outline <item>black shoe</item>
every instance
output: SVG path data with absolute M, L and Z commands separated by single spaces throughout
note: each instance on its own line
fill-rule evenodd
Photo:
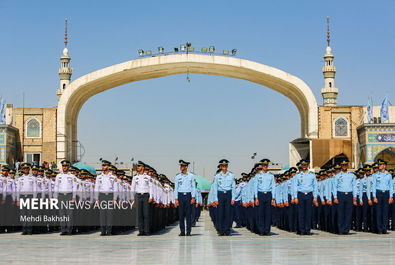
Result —
M 22 235 L 27 235 L 28 233 L 24 231 L 23 233 L 22 231 Z
M 107 234 L 105 232 L 101 232 L 100 236 L 106 236 Z
M 306 232 L 305 235 L 312 235 L 312 233 L 310 232 Z
M 301 235 L 303 234 L 299 231 L 298 230 L 297 235 Z
M 187 232 L 186 236 L 191 236 L 191 233 L 189 232 Z
M 144 232 L 140 232 L 137 236 L 144 236 L 146 234 Z
M 181 236 L 185 236 L 185 234 L 186 233 L 182 232 L 178 235 Z
M 61 232 L 60 235 L 62 236 L 67 235 L 67 232 Z
M 390 234 L 386 231 L 388 230 L 385 230 L 381 233 L 384 234 Z

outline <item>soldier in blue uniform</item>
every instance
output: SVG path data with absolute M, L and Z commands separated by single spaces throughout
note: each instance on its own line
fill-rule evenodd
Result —
M 219 161 L 220 172 L 214 176 L 214 180 L 213 184 L 214 190 L 214 199 L 217 206 L 217 222 L 218 234 L 221 236 L 231 236 L 231 205 L 234 205 L 235 201 L 235 183 L 234 174 L 228 170 L 229 160 L 223 159 Z
M 252 187 L 255 200 L 254 203 L 257 208 L 257 214 L 256 218 L 257 228 L 259 235 L 265 236 L 270 235 L 270 231 L 272 219 L 272 206 L 275 207 L 275 180 L 273 175 L 268 172 L 268 168 L 270 161 L 269 159 L 262 159 L 259 166 L 257 168 L 258 171 L 253 180 Z
M 393 185 L 392 178 L 391 174 L 386 171 L 387 163 L 386 161 L 379 159 L 377 162 L 379 166 L 379 171 L 374 174 L 372 184 L 373 201 L 376 205 L 376 211 L 377 233 L 380 234 L 387 234 L 387 232 L 389 205 L 393 203 L 393 196 L 392 198 L 393 190 Z
M 391 206 L 391 230 L 394 231 L 395 231 L 395 203 L 392 203 Z M 394 201 L 395 199 L 395 178 L 394 169 L 391 169 L 387 171 L 391 174 L 392 178 L 393 188 L 393 192 L 392 197 Z
M 180 170 L 182 172 L 175 176 L 175 187 L 174 191 L 175 199 L 175 206 L 179 208 L 179 220 L 180 232 L 179 236 L 191 236 L 192 222 L 192 213 L 191 215 L 192 208 L 196 201 L 195 200 L 196 189 L 195 180 L 195 176 L 187 171 L 188 167 L 190 163 L 183 160 L 179 160 Z M 185 220 L 186 222 L 186 230 L 185 227 Z
M 372 205 L 371 194 L 371 167 L 370 165 L 366 165 L 363 167 L 364 171 L 364 175 L 362 179 L 361 177 L 360 183 L 359 196 L 360 200 L 359 204 L 361 205 L 362 209 L 362 230 L 365 232 L 371 231 L 371 209 Z
M 308 161 L 304 159 L 300 161 L 301 168 L 301 172 L 297 174 L 294 178 L 293 186 L 294 196 L 293 194 L 294 201 L 298 206 L 298 235 L 311 235 L 310 229 L 311 231 L 312 210 L 313 204 L 318 207 L 317 195 L 318 197 L 317 182 L 315 174 L 308 170 L 309 165 Z
M 339 234 L 348 235 L 351 228 L 352 220 L 352 211 L 353 205 L 357 205 L 357 198 L 356 177 L 354 174 L 348 171 L 348 160 L 344 160 L 340 163 L 341 167 L 341 172 L 335 175 L 333 185 L 334 203 L 338 205 L 338 210 L 337 208 L 338 216 L 338 228 Z

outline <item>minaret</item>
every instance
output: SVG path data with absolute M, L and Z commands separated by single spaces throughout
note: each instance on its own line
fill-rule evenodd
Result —
M 72 72 L 72 68 L 70 66 L 71 57 L 68 54 L 68 50 L 67 46 L 68 42 L 67 22 L 68 22 L 66 18 L 65 21 L 65 27 L 64 40 L 64 44 L 65 46 L 63 50 L 63 54 L 60 58 L 61 66 L 59 69 L 59 73 L 60 85 L 57 91 L 58 100 L 62 94 L 69 84 L 71 79 Z
M 332 50 L 330 46 L 330 36 L 329 17 L 327 17 L 327 42 L 326 53 L 324 56 L 325 64 L 322 69 L 324 76 L 324 88 L 321 89 L 323 100 L 323 106 L 336 106 L 337 102 L 338 88 L 335 87 L 335 79 L 336 69 L 333 62 L 334 60 L 334 55 L 332 54 Z

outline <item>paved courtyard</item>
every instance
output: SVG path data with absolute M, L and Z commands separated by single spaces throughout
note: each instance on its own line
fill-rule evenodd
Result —
M 395 231 L 388 235 L 377 235 L 365 233 L 357 233 L 347 236 L 338 236 L 314 230 L 315 236 L 303 237 L 276 229 L 271 230 L 275 233 L 270 237 L 261 237 L 251 233 L 245 229 L 238 229 L 232 237 L 218 237 L 209 219 L 208 214 L 204 214 L 201 220 L 193 230 L 193 237 L 178 237 L 179 230 L 177 226 L 171 226 L 160 234 L 148 237 L 137 237 L 137 231 L 124 235 L 105 237 L 100 237 L 98 233 L 62 237 L 57 234 L 23 236 L 19 234 L 0 234 L 0 263 L 9 264 L 149 264 L 291 264 L 395 264 Z

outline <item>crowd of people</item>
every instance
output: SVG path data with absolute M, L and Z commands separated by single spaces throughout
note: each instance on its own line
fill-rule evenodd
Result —
M 173 182 L 149 165 L 139 160 L 135 167 L 136 174 L 130 177 L 106 160 L 102 160 L 102 169 L 100 174 L 93 174 L 87 170 L 74 167 L 66 160 L 62 161 L 60 171 L 26 163 L 21 163 L 19 172 L 6 166 L 2 166 L 0 178 L 0 232 L 14 232 L 21 231 L 25 235 L 36 233 L 60 232 L 61 236 L 100 230 L 102 236 L 124 233 L 138 227 L 138 236 L 148 236 L 169 226 L 178 219 L 181 236 L 191 236 L 193 227 L 199 219 L 202 207 L 207 205 L 210 217 L 219 236 L 231 236 L 234 222 L 237 228 L 245 227 L 250 231 L 264 236 L 271 235 L 271 226 L 301 235 L 312 235 L 311 229 L 346 235 L 351 230 L 384 234 L 390 230 L 395 230 L 395 203 L 394 205 L 395 182 L 393 170 L 387 170 L 387 162 L 381 159 L 372 165 L 366 165 L 352 173 L 349 169 L 349 162 L 345 160 L 338 164 L 315 173 L 309 169 L 309 161 L 303 159 L 294 167 L 277 176 L 269 172 L 270 159 L 263 159 L 254 165 L 250 173 L 242 173 L 239 179 L 228 169 L 230 161 L 223 159 L 219 163 L 205 204 L 201 192 L 197 187 L 196 176 L 188 171 L 189 162 L 179 159 L 180 173 L 176 175 Z M 26 200 L 33 199 L 46 200 L 56 198 L 57 204 L 68 207 L 34 209 L 26 206 Z M 54 220 L 33 219 L 44 215 L 61 217 Z
M 387 162 L 381 159 L 372 165 L 366 165 L 354 172 L 348 171 L 349 163 L 346 159 L 339 164 L 315 173 L 309 170 L 309 161 L 302 160 L 294 167 L 277 176 L 272 175 L 268 170 L 270 160 L 264 159 L 255 165 L 249 174 L 243 173 L 241 178 L 234 181 L 234 176 L 228 169 L 229 160 L 221 160 L 208 197 L 208 204 L 211 218 L 219 235 L 231 235 L 232 222 L 236 222 L 236 228 L 245 227 L 252 232 L 261 235 L 270 235 L 272 225 L 284 230 L 302 235 L 312 235 L 311 229 L 317 229 L 328 232 L 345 235 L 350 233 L 350 230 L 386 234 L 389 229 L 395 231 L 395 206 L 393 202 L 395 194 L 394 170 L 387 171 Z
M 98 175 L 90 173 L 89 171 L 71 166 L 70 161 L 64 160 L 61 164 L 61 171 L 56 171 L 27 163 L 21 163 L 19 172 L 6 166 L 2 166 L 0 178 L 0 232 L 13 232 L 22 231 L 23 235 L 52 232 L 58 232 L 62 235 L 68 235 L 99 230 L 103 236 L 117 234 L 133 229 L 136 225 L 136 211 L 138 211 L 140 234 L 148 235 L 162 229 L 176 220 L 176 211 L 174 207 L 174 194 L 173 189 L 174 185 L 164 174 L 158 174 L 154 168 L 141 162 L 137 165 L 139 174 L 133 177 L 127 176 L 123 170 L 119 170 L 108 161 L 102 159 L 102 172 Z M 38 199 L 44 200 L 56 198 L 59 203 L 57 209 L 34 209 L 25 205 L 21 207 L 20 200 Z M 139 199 L 141 197 L 146 197 L 146 202 L 140 203 L 135 207 L 135 198 Z M 46 222 L 42 216 L 58 217 L 60 218 L 49 218 Z M 144 190 L 140 190 L 144 185 L 148 187 Z

